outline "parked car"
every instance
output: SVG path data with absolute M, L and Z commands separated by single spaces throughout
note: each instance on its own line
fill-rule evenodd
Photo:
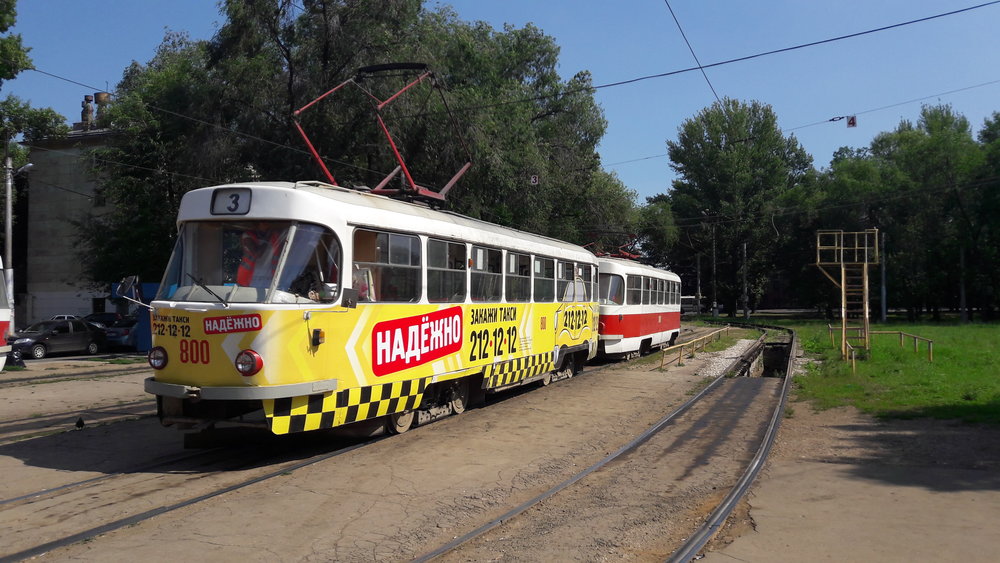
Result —
M 82 318 L 89 323 L 99 326 L 103 328 L 108 328 L 114 325 L 118 321 L 124 319 L 122 314 L 115 312 L 97 312 L 91 313 Z
M 104 329 L 96 327 L 80 319 L 70 320 L 50 320 L 37 322 L 23 330 L 15 333 L 8 342 L 12 347 L 12 351 L 28 358 L 41 359 L 52 353 L 65 352 L 85 352 L 89 354 L 96 354 L 105 344 L 106 337 Z
M 137 319 L 134 317 L 125 317 L 115 323 L 106 329 L 106 337 L 107 343 L 110 348 L 119 347 L 134 349 L 136 348 L 136 331 Z
M 53 315 L 49 320 L 67 320 L 80 319 L 81 317 L 77 315 L 65 314 L 61 314 L 57 315 Z

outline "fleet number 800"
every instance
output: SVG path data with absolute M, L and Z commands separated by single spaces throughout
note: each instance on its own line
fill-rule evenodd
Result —
M 209 342 L 205 340 L 188 340 L 184 339 L 179 342 L 180 355 L 179 359 L 181 363 L 202 364 L 208 364 L 210 361 L 210 353 Z

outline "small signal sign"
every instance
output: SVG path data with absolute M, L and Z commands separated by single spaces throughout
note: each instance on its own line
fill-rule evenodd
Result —
M 849 128 L 856 127 L 857 125 L 857 119 L 855 115 L 852 115 L 847 117 L 847 127 Z

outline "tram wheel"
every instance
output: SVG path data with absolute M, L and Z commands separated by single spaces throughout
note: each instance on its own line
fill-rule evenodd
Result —
M 387 431 L 392 434 L 400 434 L 406 432 L 412 427 L 416 413 L 412 410 L 387 415 L 386 426 Z
M 562 368 L 558 373 L 560 379 L 572 377 L 575 372 L 575 361 L 573 355 L 568 355 L 564 360 Z
M 462 380 L 457 382 L 452 388 L 452 397 L 449 403 L 452 409 L 453 414 L 462 414 L 466 409 L 469 402 L 469 384 L 467 380 Z
M 541 382 L 542 386 L 547 386 L 551 384 L 552 380 L 552 372 L 548 372 L 542 377 Z

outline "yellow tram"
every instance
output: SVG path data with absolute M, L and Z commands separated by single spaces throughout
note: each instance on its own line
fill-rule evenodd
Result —
M 491 391 L 571 375 L 596 354 L 598 346 L 597 258 L 583 247 L 378 195 L 315 182 L 228 184 L 194 190 L 184 195 L 178 215 L 178 239 L 159 290 L 151 305 L 153 340 L 149 360 L 155 371 L 144 387 L 156 397 L 162 424 L 191 429 L 230 423 L 268 427 L 275 435 L 327 428 L 380 418 L 393 433 L 464 409 Z

